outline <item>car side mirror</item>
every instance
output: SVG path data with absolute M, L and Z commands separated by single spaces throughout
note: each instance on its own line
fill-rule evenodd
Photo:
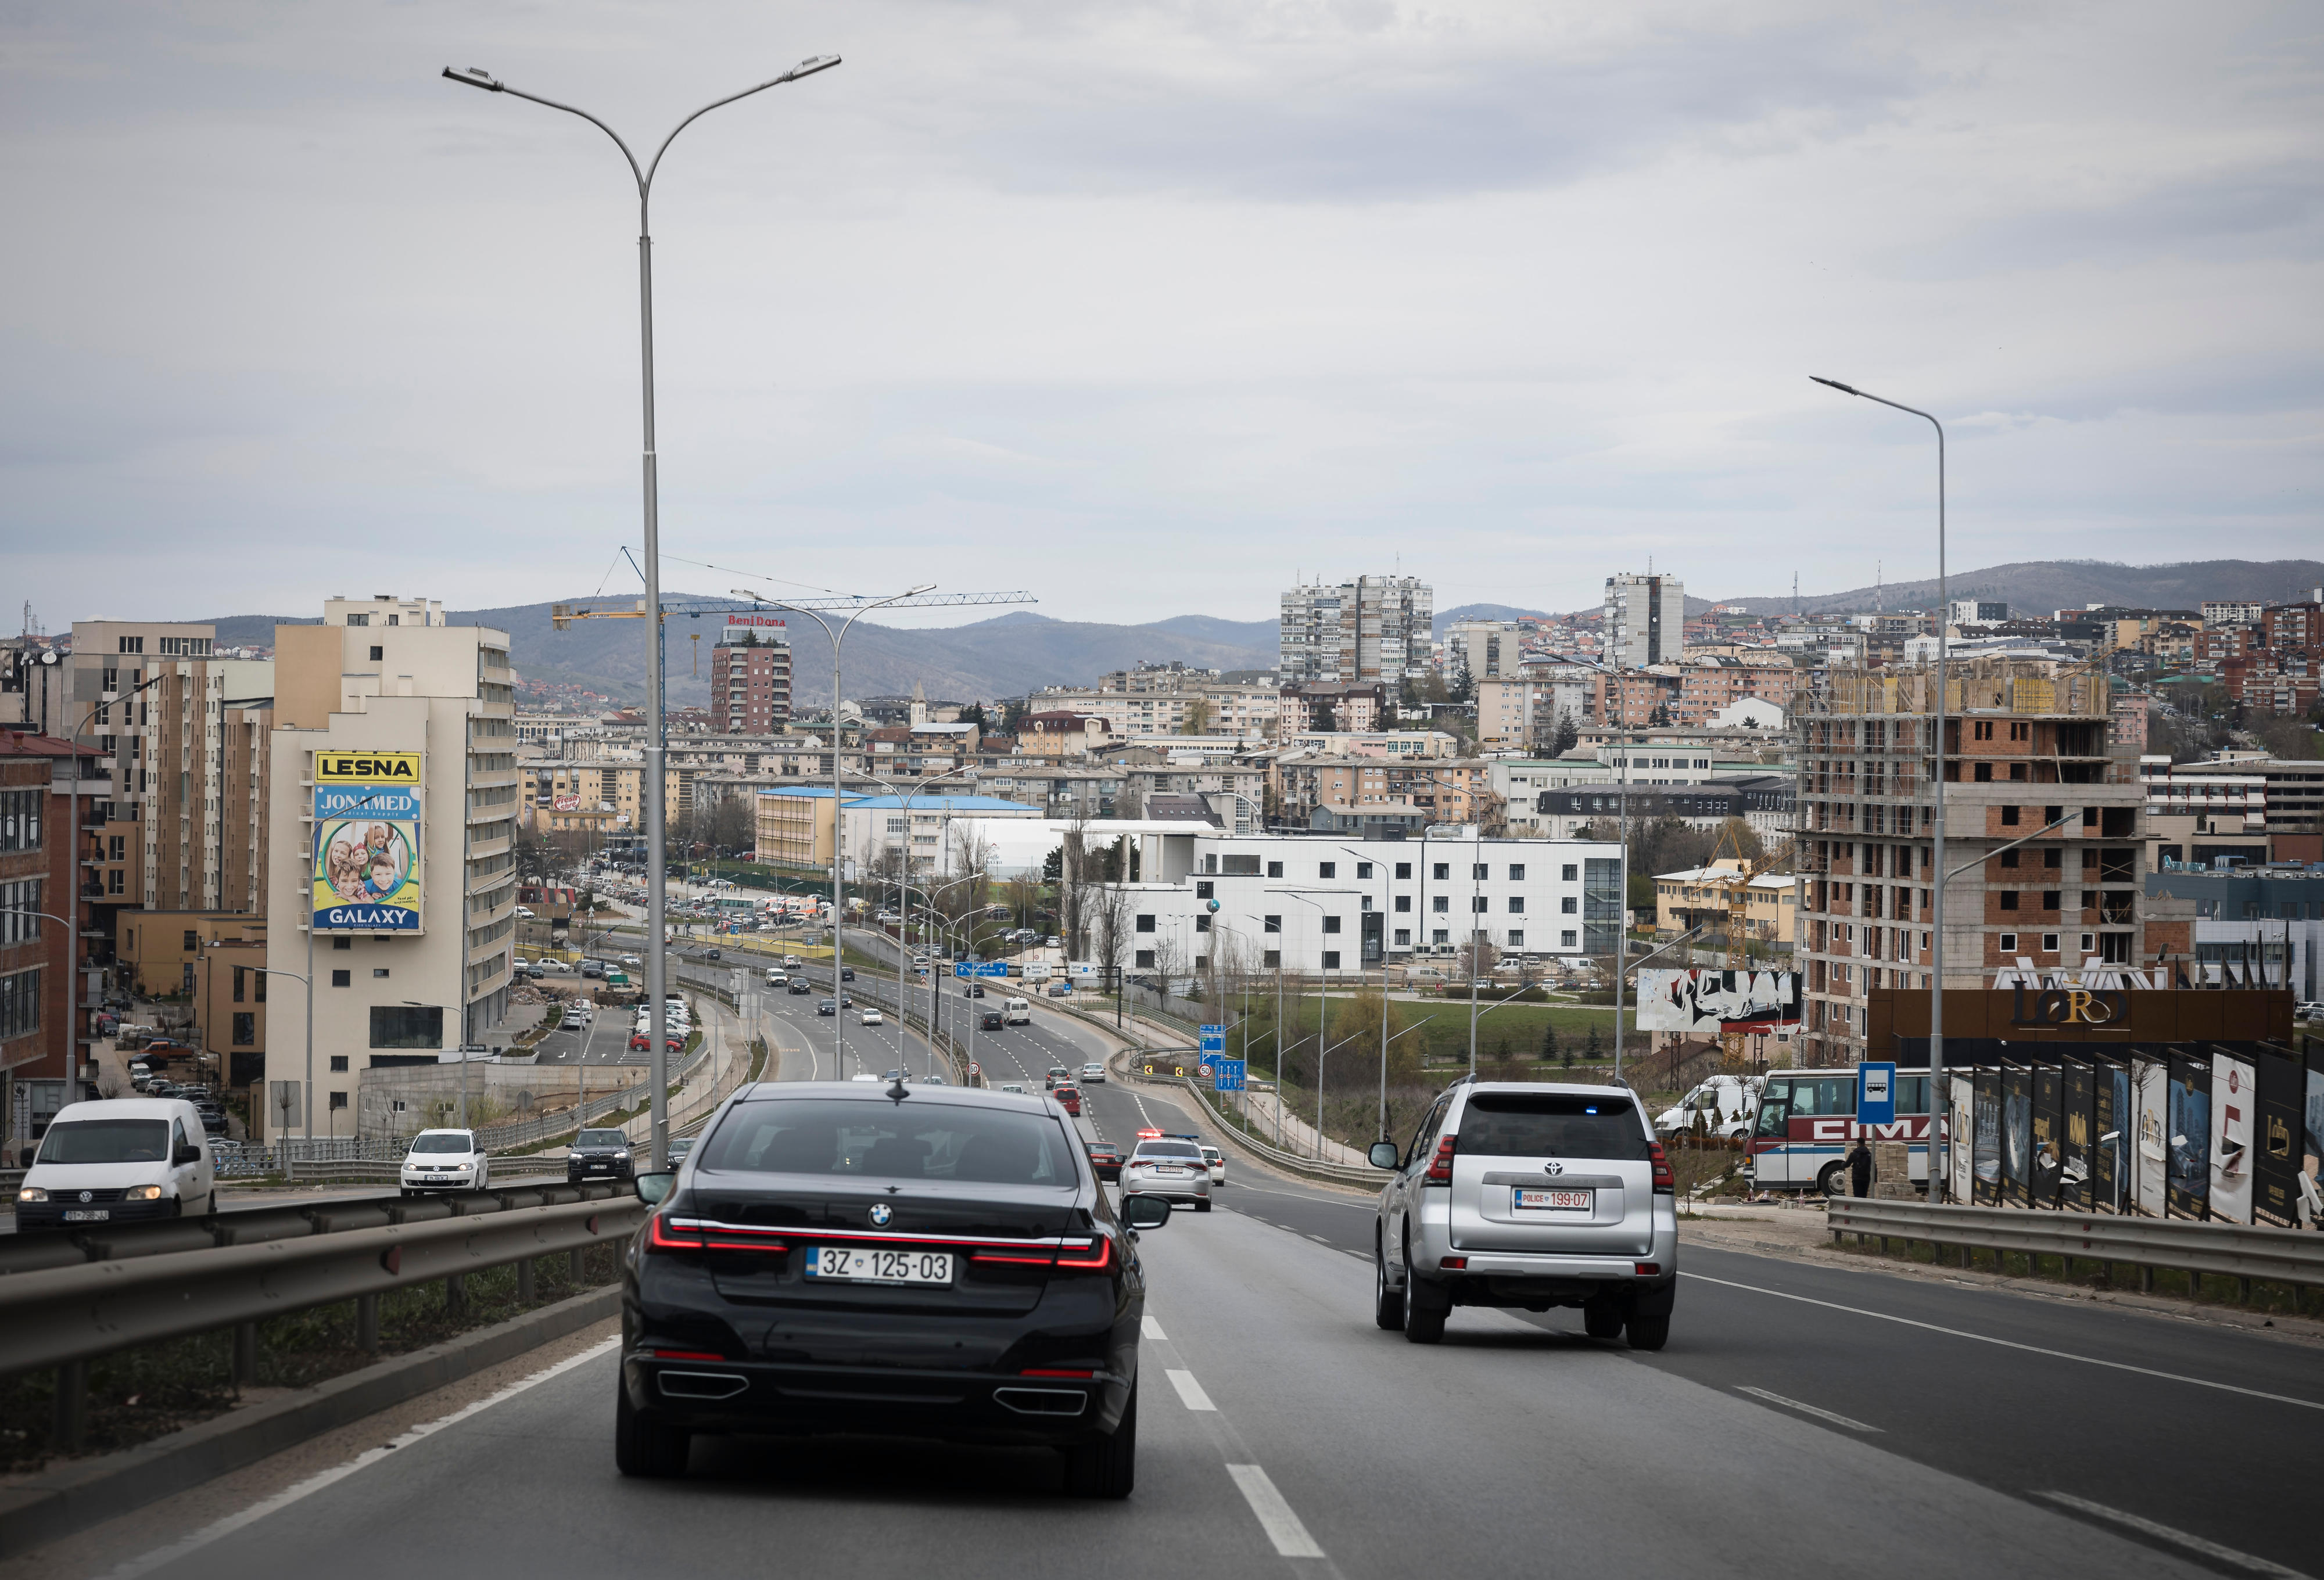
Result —
M 174 1150 L 172 1157 L 172 1167 L 198 1163 L 204 1155 L 201 1147 L 192 1144 L 180 1144 Z
M 657 1171 L 636 1174 L 633 1180 L 636 1195 L 648 1205 L 659 1205 L 669 1196 L 675 1188 L 676 1175 L 674 1171 Z
M 1400 1167 L 1401 1156 L 1398 1147 L 1392 1142 L 1381 1141 L 1370 1144 L 1368 1155 L 1370 1165 L 1378 1169 L 1394 1171 Z
M 1133 1230 L 1158 1228 L 1170 1221 L 1173 1212 L 1172 1204 L 1165 1198 L 1134 1194 L 1123 1200 L 1121 1213 L 1124 1222 Z

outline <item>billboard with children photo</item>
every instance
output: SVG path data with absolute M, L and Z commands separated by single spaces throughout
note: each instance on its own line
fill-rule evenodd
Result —
M 416 932 L 420 930 L 420 876 L 418 860 L 421 765 L 420 753 L 316 752 L 314 768 L 313 927 L 318 931 Z

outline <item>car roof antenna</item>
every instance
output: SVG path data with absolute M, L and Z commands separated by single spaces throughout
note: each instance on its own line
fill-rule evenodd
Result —
M 903 1100 L 910 1095 L 899 1073 L 883 1095 L 890 1098 L 899 1106 Z

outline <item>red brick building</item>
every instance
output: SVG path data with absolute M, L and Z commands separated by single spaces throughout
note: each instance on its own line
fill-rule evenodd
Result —
M 760 734 L 780 730 L 791 715 L 792 656 L 783 636 L 783 621 L 761 616 L 730 615 L 712 652 L 710 730 L 722 734 Z
M 74 760 L 79 760 L 80 861 L 92 869 L 100 857 L 106 788 L 94 748 L 75 748 L 60 739 L 20 730 L 0 730 L 0 1156 L 16 1157 L 57 1105 L 58 1088 L 41 1086 L 44 1102 L 25 1102 L 18 1093 L 22 1082 L 78 1082 L 93 1027 L 89 1023 L 97 971 L 104 962 L 93 950 L 90 896 L 74 894 L 70 825 Z M 69 1085 L 61 1090 L 66 1100 L 86 1094 Z M 75 1008 L 76 984 L 87 1007 Z M 72 918 L 69 929 L 51 918 Z

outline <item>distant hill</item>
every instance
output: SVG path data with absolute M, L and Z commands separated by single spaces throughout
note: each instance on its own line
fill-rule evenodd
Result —
M 908 629 L 860 621 L 846 640 L 844 684 L 849 697 L 908 694 L 917 683 L 931 699 L 974 700 L 1016 695 L 1047 684 L 1093 684 L 1102 673 L 1146 661 L 1231 670 L 1272 670 L 1277 659 L 1277 626 L 1272 621 L 1240 622 L 1191 615 L 1139 626 L 1060 621 L 1022 610 L 953 629 Z M 645 676 L 644 621 L 638 620 L 584 620 L 558 631 L 544 603 L 449 612 L 452 623 L 493 626 L 510 633 L 512 663 L 523 678 L 577 685 L 630 701 L 642 701 Z M 714 616 L 673 619 L 666 628 L 669 696 L 673 704 L 706 704 L 710 654 L 719 624 Z M 820 628 L 803 616 L 787 616 L 794 656 L 795 692 L 803 708 L 828 703 L 831 651 Z M 237 615 L 215 621 L 222 645 L 270 645 L 276 619 Z M 675 590 L 665 596 L 676 601 L 706 602 Z
M 2014 611 L 2046 618 L 2057 610 L 2107 604 L 2130 607 L 2197 609 L 2206 598 L 2281 602 L 2305 597 L 2324 581 L 2324 562 L 2305 559 L 2261 562 L 2231 559 L 2139 566 L 2097 561 L 2024 561 L 1951 574 L 1948 580 L 1950 597 L 1995 599 L 2008 602 Z M 1929 606 L 1937 595 L 1934 578 L 1802 597 L 1799 608 L 1809 613 L 1869 612 L 1877 602 L 1889 609 Z M 1725 599 L 1720 602 L 1761 614 L 1790 612 L 1794 603 L 1787 594 Z
M 1489 603 L 1471 603 L 1436 612 L 1434 617 L 1432 634 L 1441 641 L 1450 623 L 1466 620 L 1489 620 L 1504 621 L 1529 618 L 1548 618 L 1548 611 Z

